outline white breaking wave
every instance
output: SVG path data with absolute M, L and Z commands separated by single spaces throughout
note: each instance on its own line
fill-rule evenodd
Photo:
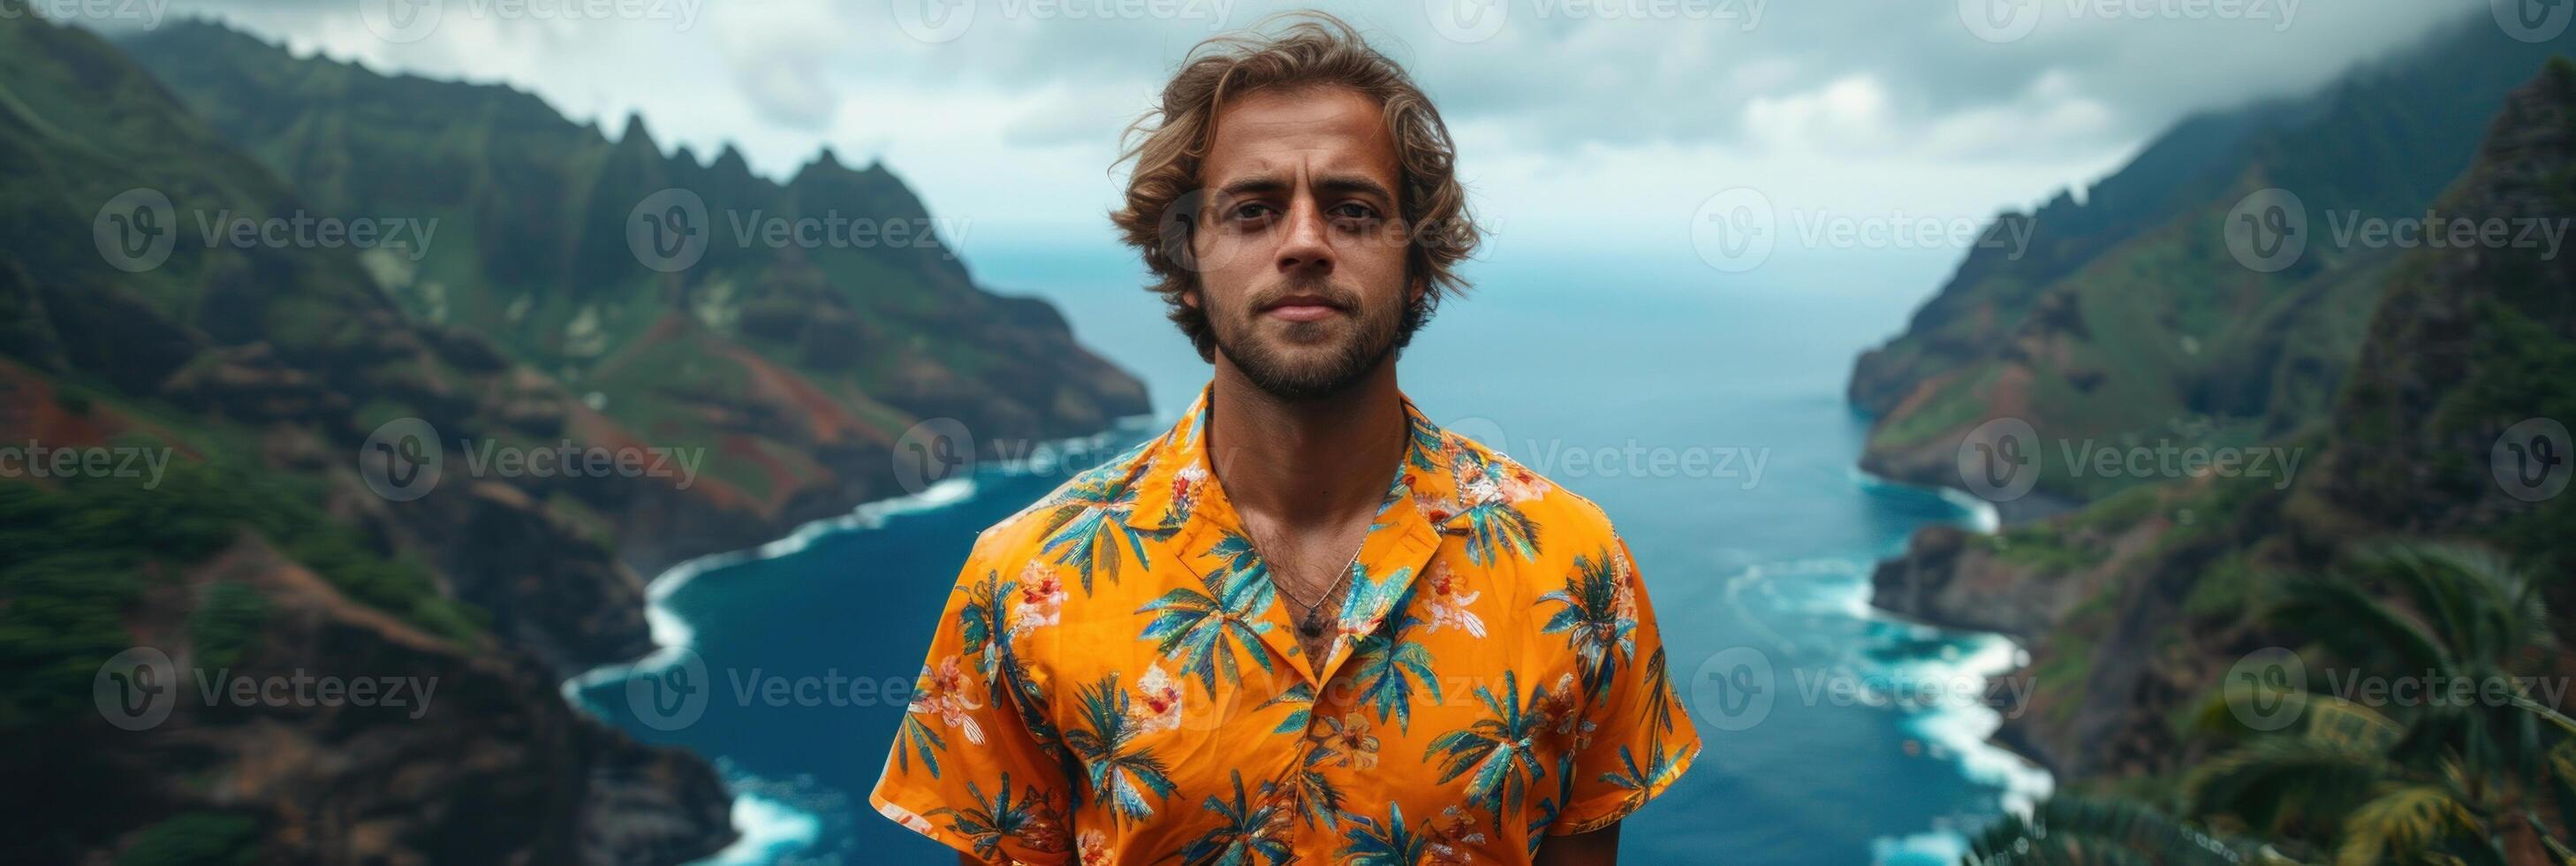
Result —
M 627 679 L 635 675 L 661 672 L 681 659 L 680 651 L 694 648 L 694 629 L 667 605 L 670 598 L 701 574 L 747 562 L 774 559 L 802 552 L 822 538 L 838 533 L 881 528 L 889 518 L 943 508 L 972 497 L 978 488 L 972 478 L 954 478 L 934 484 L 920 493 L 863 503 L 847 514 L 808 522 L 786 536 L 751 549 L 711 554 L 691 559 L 673 566 L 648 583 L 645 617 L 656 650 L 636 660 L 598 667 L 566 681 L 561 688 L 568 701 L 581 705 L 577 695 L 583 690 Z
M 703 866 L 751 866 L 775 863 L 783 857 L 811 850 L 819 839 L 822 823 L 818 815 L 754 794 L 745 793 L 737 797 L 731 809 L 731 820 L 740 835 L 734 843 L 711 857 L 697 862 Z
M 670 598 L 701 574 L 748 562 L 774 559 L 802 552 L 821 539 L 839 533 L 881 529 L 890 518 L 944 508 L 972 498 L 980 489 L 972 477 L 941 480 L 918 493 L 862 503 L 845 515 L 807 522 L 783 537 L 750 549 L 705 555 L 672 566 L 647 583 L 645 619 L 656 650 L 630 662 L 599 666 L 565 681 L 560 688 L 567 703 L 599 715 L 581 696 L 582 692 L 644 674 L 657 674 L 680 662 L 683 652 L 694 649 L 695 632 L 688 622 L 668 605 Z M 702 863 L 723 866 L 777 862 L 814 849 L 827 811 L 793 804 L 759 793 L 770 786 L 719 761 L 729 789 L 737 791 L 729 817 L 740 836 L 735 843 Z M 1140 416 L 1121 420 L 1108 432 L 1054 442 L 1057 453 L 1080 445 L 1095 450 L 1115 437 L 1129 434 L 1153 419 Z M 1060 469 L 1023 459 L 990 463 L 987 470 L 1010 477 Z
M 2003 723 L 2002 713 L 1983 702 L 1915 716 L 1909 723 L 1918 734 L 1958 755 L 1960 766 L 1969 779 L 2003 788 L 2003 808 L 2027 818 L 2036 802 L 2053 792 L 2054 778 L 2046 771 L 2017 754 L 1992 743 L 1991 738 Z M 1975 639 L 1973 649 L 1956 659 L 1912 661 L 1903 666 L 1926 682 L 1960 681 L 1970 686 L 1962 692 L 1982 695 L 1992 678 L 2026 665 L 2029 657 L 2025 650 L 2002 635 L 1984 634 Z
M 2046 770 L 1990 741 L 2004 720 L 2000 712 L 1983 701 L 1964 701 L 1910 713 L 1904 724 L 1939 754 L 1953 756 L 1964 778 L 2000 789 L 2000 808 L 2025 817 L 2054 790 L 2054 779 Z M 1800 578 L 1811 582 L 1788 609 L 1807 614 L 1838 614 L 1899 628 L 1918 638 L 1929 639 L 1947 631 L 1902 619 L 1871 606 L 1873 560 L 1842 557 L 1820 557 L 1750 565 L 1728 579 L 1726 596 L 1742 610 L 1741 594 L 1752 589 L 1782 602 L 1779 578 Z M 1954 694 L 1982 695 L 1993 678 L 2011 672 L 2029 661 L 2025 650 L 2003 635 L 1977 633 L 1966 652 L 1945 652 L 1942 657 L 1911 659 L 1887 667 L 1894 681 L 1959 684 Z M 1927 832 L 1872 840 L 1873 863 L 1889 866 L 1956 862 L 1965 852 L 1966 830 L 1938 825 Z M 1862 489 L 1927 489 L 1962 512 L 1961 523 L 1977 532 L 1992 534 L 2002 525 L 1994 504 L 1959 490 L 1903 484 L 1853 469 L 1853 482 Z M 1786 651 L 1796 644 L 1750 615 L 1747 623 L 1767 633 Z M 1867 665 L 1848 658 L 1835 663 L 1847 675 Z
M 1991 534 L 2002 528 L 1999 509 L 1991 502 L 1962 490 L 1944 486 L 1927 487 L 1895 481 L 1854 468 L 1850 470 L 1855 483 L 1864 489 L 1899 489 L 1928 491 L 1967 514 L 1967 519 L 1962 522 L 1975 531 Z

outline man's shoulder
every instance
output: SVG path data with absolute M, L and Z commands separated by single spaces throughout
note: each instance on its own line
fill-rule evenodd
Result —
M 1461 499 L 1471 499 L 1483 495 L 1498 495 L 1501 500 L 1552 535 L 1609 538 L 1616 534 L 1610 517 L 1597 503 L 1486 444 L 1452 431 L 1442 430 L 1446 452 L 1453 455 L 1454 467 L 1465 467 L 1465 471 L 1453 471 L 1470 490 L 1460 490 Z M 1480 493 L 1480 484 L 1492 484 L 1492 493 Z
M 998 566 L 1013 560 L 1026 560 L 1037 554 L 1047 538 L 1088 507 L 1114 511 L 1133 506 L 1134 488 L 1149 467 L 1148 453 L 1155 440 L 1150 439 L 1098 465 L 1079 472 L 1013 514 L 979 531 L 972 556 L 975 560 Z M 1122 520 L 1124 514 L 1107 514 L 1101 519 Z

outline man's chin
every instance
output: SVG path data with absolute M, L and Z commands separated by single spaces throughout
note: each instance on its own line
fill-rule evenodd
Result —
M 1328 398 L 1345 392 L 1363 380 L 1375 365 L 1352 360 L 1353 350 L 1346 341 L 1306 344 L 1266 341 L 1252 351 L 1246 352 L 1228 347 L 1220 347 L 1246 379 L 1266 393 L 1283 400 L 1306 401 Z

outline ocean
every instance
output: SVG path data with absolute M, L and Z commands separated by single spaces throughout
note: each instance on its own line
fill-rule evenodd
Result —
M 2047 774 L 1983 741 L 2012 705 L 1984 698 L 1984 677 L 2013 667 L 2021 650 L 2000 637 L 1900 622 L 1867 606 L 1869 571 L 1919 527 L 1944 522 L 1991 527 L 1994 515 L 1971 498 L 1875 481 L 1854 468 L 1867 426 L 1841 398 L 1853 356 L 1895 331 L 1938 274 L 1936 262 L 1914 259 L 1873 268 L 1776 268 L 1760 278 L 1726 278 L 1701 268 L 1572 255 L 1478 264 L 1476 293 L 1446 305 L 1400 361 L 1404 389 L 1434 420 L 1488 443 L 1603 506 L 1632 548 L 1662 622 L 1673 669 L 1707 746 L 1685 778 L 1624 825 L 1621 854 L 1627 863 L 1931 864 L 1956 862 L 1967 833 L 2049 791 Z M 904 706 L 875 696 L 917 673 L 931 627 L 976 532 L 1168 421 L 1194 396 L 1208 369 L 1163 319 L 1122 253 L 1099 248 L 977 252 L 978 282 L 1056 301 L 1082 340 L 1147 380 L 1159 417 L 1060 450 L 1064 458 L 993 467 L 805 529 L 762 548 L 689 562 L 654 580 L 656 657 L 568 682 L 567 694 L 644 741 L 681 746 L 714 760 L 738 796 L 733 819 L 745 838 L 714 860 L 723 863 L 951 863 L 947 851 L 873 814 L 866 802 Z M 631 674 L 682 670 L 705 683 L 703 707 L 655 705 Z

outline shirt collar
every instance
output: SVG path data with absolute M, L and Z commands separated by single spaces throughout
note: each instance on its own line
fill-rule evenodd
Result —
M 1175 425 L 1144 445 L 1134 486 L 1136 500 L 1125 521 L 1137 529 L 1171 531 L 1184 530 L 1194 517 L 1215 516 L 1231 524 L 1233 514 L 1218 489 L 1204 447 L 1211 402 L 1211 389 L 1205 385 Z M 1428 418 L 1410 399 L 1401 397 L 1409 428 L 1405 455 L 1394 474 L 1377 522 L 1383 523 L 1404 510 L 1424 518 L 1438 528 L 1458 518 L 1459 478 L 1452 468 L 1467 446 Z M 1424 505 L 1422 509 L 1398 509 L 1408 501 Z M 1471 462 L 1482 465 L 1481 455 L 1468 455 Z
M 1471 474 L 1482 478 L 1486 459 L 1458 437 L 1447 435 L 1406 398 L 1404 405 L 1409 431 L 1404 455 L 1391 470 L 1392 481 L 1362 544 L 1349 587 L 1336 617 L 1337 633 L 1324 659 L 1304 658 L 1284 607 L 1274 603 L 1259 614 L 1266 624 L 1255 628 L 1260 640 L 1290 660 L 1290 666 L 1315 684 L 1327 681 L 1337 666 L 1352 653 L 1359 637 L 1379 632 L 1438 550 L 1443 532 L 1456 532 L 1467 516 L 1458 506 L 1459 482 L 1453 468 L 1472 468 Z M 1200 574 L 1221 566 L 1211 551 L 1217 539 L 1243 530 L 1208 463 L 1204 445 L 1210 401 L 1205 388 L 1174 427 L 1143 447 L 1143 468 L 1136 478 L 1134 504 L 1125 518 L 1130 526 L 1175 539 L 1183 567 Z

